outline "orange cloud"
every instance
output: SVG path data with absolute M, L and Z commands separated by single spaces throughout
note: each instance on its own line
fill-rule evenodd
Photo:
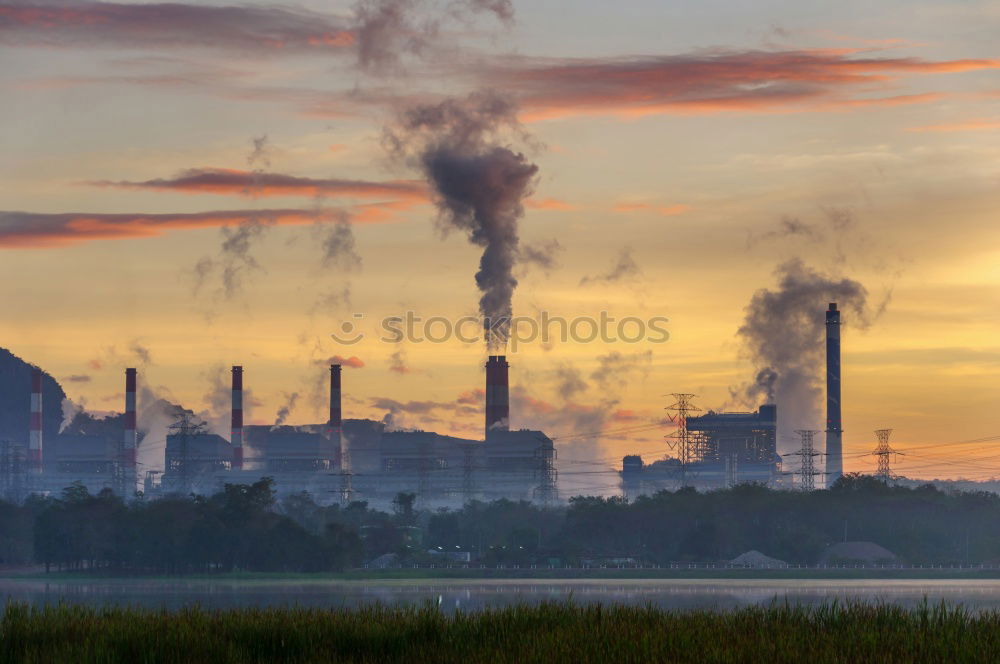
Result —
M 619 213 L 644 212 L 655 212 L 663 216 L 672 216 L 682 214 L 692 209 L 691 206 L 683 204 L 677 204 L 666 206 L 659 206 L 646 203 L 630 203 L 626 202 L 615 205 L 612 210 Z
M 196 168 L 185 170 L 171 178 L 159 178 L 142 181 L 95 181 L 87 183 L 94 186 L 143 190 L 234 195 L 253 197 L 302 196 L 311 198 L 334 196 L 357 197 L 376 197 L 386 196 L 422 201 L 429 199 L 425 183 L 414 180 L 399 180 L 380 182 L 338 179 L 320 179 L 300 177 L 277 173 L 257 173 L 243 170 L 216 168 Z
M 526 61 L 522 66 L 500 67 L 487 74 L 494 82 L 519 91 L 527 121 L 587 115 L 610 115 L 629 117 L 667 113 L 817 110 L 923 102 L 934 98 L 927 95 L 905 95 L 873 99 L 853 97 L 856 92 L 880 88 L 902 76 L 960 72 L 1000 68 L 1000 60 L 980 59 L 929 61 L 916 58 L 858 57 L 857 49 L 828 49 L 824 50 L 725 52 L 672 56 L 652 56 L 601 60 L 575 59 Z
M 525 201 L 525 206 L 533 209 L 562 211 L 576 211 L 579 207 L 558 199 L 546 198 L 548 199 L 529 199 Z
M 915 127 L 907 128 L 907 131 L 916 132 L 945 132 L 976 131 L 993 130 L 1000 129 L 1000 120 L 992 119 L 971 119 L 959 122 Z
M 465 391 L 460 394 L 457 399 L 457 404 L 472 405 L 478 405 L 482 404 L 485 397 L 485 391 L 480 388 L 476 388 L 476 389 Z
M 270 225 L 302 225 L 314 223 L 319 220 L 334 219 L 347 212 L 341 211 L 322 211 L 295 209 L 265 209 L 173 214 L 32 213 L 20 212 L 0 212 L 0 248 L 44 248 L 70 246 L 92 241 L 155 237 L 168 231 L 207 228 L 238 224 L 255 219 Z M 363 213 L 351 216 L 353 222 L 368 223 L 387 220 L 387 215 L 376 219 Z
M 611 413 L 611 420 L 619 422 L 634 421 L 640 418 L 639 417 L 634 410 L 628 409 L 617 409 Z
M 327 359 L 327 364 L 339 364 L 345 367 L 352 368 L 361 368 L 365 366 L 365 364 L 361 359 L 356 356 L 344 357 L 339 355 L 335 355 Z

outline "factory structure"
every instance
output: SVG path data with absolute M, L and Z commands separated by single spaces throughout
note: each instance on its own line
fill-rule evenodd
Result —
M 507 357 L 493 354 L 486 363 L 485 423 L 483 439 L 468 439 L 419 430 L 391 430 L 381 421 L 342 418 L 342 365 L 330 365 L 328 420 L 320 424 L 293 426 L 245 425 L 243 418 L 244 367 L 233 366 L 230 439 L 211 432 L 192 412 L 175 407 L 175 420 L 165 437 L 163 471 L 146 471 L 137 465 L 136 449 L 140 446 L 142 425 L 136 414 L 137 369 L 125 370 L 124 415 L 105 431 L 84 434 L 44 432 L 43 415 L 61 404 L 43 404 L 42 371 L 32 367 L 30 383 L 30 410 L 27 445 L 3 442 L 0 447 L 0 498 L 16 499 L 32 493 L 55 495 L 77 481 L 94 494 L 106 488 L 126 497 L 141 489 L 146 496 L 208 494 L 220 491 L 225 484 L 251 483 L 266 477 L 273 478 L 278 496 L 308 492 L 319 503 L 362 501 L 387 506 L 399 492 L 413 492 L 424 507 L 455 506 L 471 500 L 511 499 L 550 502 L 558 499 L 554 442 L 540 430 L 511 430 Z
M 622 493 L 628 499 L 682 486 L 704 489 L 730 487 L 743 483 L 757 483 L 778 488 L 796 486 L 783 469 L 782 458 L 777 451 L 778 409 L 776 404 L 761 405 L 756 412 L 709 412 L 699 416 L 689 415 L 694 410 L 686 398 L 694 395 L 673 395 L 679 397 L 675 420 L 677 432 L 670 437 L 676 442 L 676 454 L 647 464 L 640 455 L 628 455 L 623 458 L 620 476 Z M 826 423 L 825 474 L 825 485 L 830 486 L 843 475 L 842 427 L 841 410 L 840 312 L 836 303 L 830 303 L 826 315 Z M 805 460 L 804 455 L 821 456 L 811 450 L 791 454 Z
M 61 388 L 38 368 L 25 365 L 27 433 L 25 442 L 0 440 L 0 499 L 19 500 L 33 493 L 56 495 L 72 483 L 81 483 L 93 494 L 106 488 L 128 497 L 141 490 L 146 496 L 212 494 L 227 484 L 245 484 L 272 477 L 279 496 L 307 492 L 320 504 L 364 500 L 375 506 L 388 506 L 399 492 L 415 493 L 422 508 L 459 506 L 471 500 L 512 499 L 549 503 L 559 500 L 554 440 L 539 430 L 510 429 L 509 365 L 504 355 L 490 355 L 486 361 L 485 418 L 482 439 L 470 439 L 419 430 L 394 430 L 381 420 L 343 418 L 341 364 L 329 365 L 329 415 L 324 423 L 297 426 L 245 425 L 243 415 L 244 367 L 232 366 L 231 427 L 228 438 L 211 432 L 194 413 L 176 406 L 165 441 L 162 471 L 141 468 L 136 456 L 146 434 L 137 415 L 137 369 L 125 369 L 123 415 L 109 417 L 98 427 L 64 430 L 52 423 L 62 404 L 43 402 L 43 396 Z M 784 469 L 777 449 L 778 405 L 767 403 L 752 412 L 698 412 L 684 394 L 678 400 L 670 449 L 665 456 L 647 463 L 638 455 L 624 456 L 620 472 L 621 492 L 627 498 L 688 486 L 704 490 L 751 482 L 785 488 L 797 486 Z M 840 313 L 833 302 L 826 312 L 826 421 L 825 474 L 827 487 L 843 474 L 840 361 Z

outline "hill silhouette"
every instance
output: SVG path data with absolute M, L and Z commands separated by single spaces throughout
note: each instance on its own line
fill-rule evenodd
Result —
M 0 439 L 24 444 L 28 441 L 31 373 L 34 366 L 4 348 L 0 348 Z M 43 370 L 42 374 L 43 414 L 43 433 L 46 437 L 58 434 L 63 418 L 62 403 L 66 397 L 66 393 L 56 379 Z

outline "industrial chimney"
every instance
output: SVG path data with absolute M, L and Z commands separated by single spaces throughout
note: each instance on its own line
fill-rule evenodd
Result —
M 42 371 L 38 368 L 33 368 L 31 378 L 30 414 L 29 435 L 28 466 L 30 472 L 38 473 L 42 472 L 43 454 L 43 428 L 42 405 Z
M 137 437 L 136 427 L 137 423 L 136 408 L 137 369 L 133 368 L 125 368 L 125 413 L 122 461 L 126 475 L 134 478 L 136 467 L 136 459 Z
M 346 456 L 342 447 L 342 423 L 341 400 L 341 382 L 342 364 L 330 364 L 330 381 L 328 435 L 331 444 L 332 452 L 330 460 L 332 466 L 339 454 L 341 466 L 345 465 Z
M 242 470 L 243 463 L 243 366 L 232 366 L 232 419 L 231 442 L 233 454 L 232 465 L 232 470 Z
M 508 371 L 509 366 L 504 355 L 490 355 L 486 364 L 485 424 L 487 436 L 493 430 L 509 431 L 509 394 Z
M 836 303 L 830 303 L 826 315 L 827 389 L 826 466 L 828 487 L 835 483 L 843 474 L 841 399 L 840 333 L 840 314 Z

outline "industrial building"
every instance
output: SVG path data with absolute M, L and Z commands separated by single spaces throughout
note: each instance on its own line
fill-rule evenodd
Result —
M 729 487 L 742 483 L 759 483 L 774 487 L 791 486 L 776 447 L 778 413 L 776 404 L 764 404 L 756 412 L 746 413 L 709 412 L 700 416 L 688 416 L 686 412 L 680 414 L 678 421 L 682 451 L 678 454 L 646 464 L 640 455 L 630 455 L 623 457 L 621 473 L 621 491 L 629 499 L 663 490 L 689 486 L 701 489 Z M 801 488 L 811 488 L 813 475 L 826 475 L 825 485 L 829 486 L 843 475 L 840 334 L 841 321 L 837 303 L 830 303 L 825 314 L 826 342 L 826 453 L 803 450 L 790 456 L 799 456 L 808 479 Z M 812 471 L 813 456 L 825 456 L 825 472 Z
M 192 412 L 174 406 L 174 422 L 165 437 L 163 472 L 140 470 L 135 457 L 144 435 L 136 414 L 137 370 L 131 367 L 125 371 L 125 413 L 99 430 L 45 435 L 42 416 L 53 406 L 43 403 L 41 369 L 32 369 L 28 444 L 4 443 L 0 447 L 0 492 L 12 499 L 34 493 L 53 494 L 78 481 L 93 493 L 109 488 L 125 496 L 140 488 L 148 495 L 211 494 L 227 483 L 250 483 L 265 477 L 273 478 L 278 496 L 308 492 L 320 503 L 363 499 L 374 505 L 388 506 L 399 492 L 413 492 L 423 507 L 454 506 L 474 499 L 553 500 L 557 498 L 554 442 L 540 431 L 509 429 L 508 364 L 504 356 L 494 355 L 486 363 L 486 420 L 482 440 L 467 439 L 430 432 L 387 430 L 385 423 L 364 419 L 341 419 L 341 365 L 330 365 L 329 417 L 326 423 L 296 426 L 245 425 L 243 419 L 243 366 L 233 366 L 230 439 L 208 431 Z
M 623 493 L 630 498 L 664 489 L 675 489 L 680 486 L 690 486 L 701 489 L 717 488 L 752 482 L 775 485 L 781 478 L 781 458 L 777 453 L 777 406 L 769 403 L 750 413 L 716 412 L 710 411 L 704 415 L 685 418 L 690 441 L 690 458 L 686 465 L 676 458 L 666 458 L 646 465 L 639 455 L 624 456 L 621 474 Z
M 107 488 L 126 496 L 141 488 L 148 495 L 213 493 L 228 483 L 249 483 L 270 476 L 280 496 L 308 491 L 319 503 L 361 500 L 386 507 L 399 492 L 415 493 L 422 507 L 456 506 L 471 500 L 509 499 L 548 502 L 559 499 L 554 441 L 542 431 L 510 428 L 509 365 L 504 355 L 490 355 L 486 362 L 483 438 L 469 439 L 418 430 L 391 430 L 385 423 L 366 419 L 342 419 L 341 365 L 330 365 L 329 412 L 327 422 L 297 426 L 243 425 L 243 366 L 232 366 L 231 427 L 228 437 L 208 432 L 192 413 L 176 407 L 175 422 L 166 436 L 162 472 L 140 468 L 136 456 L 147 435 L 136 413 L 137 369 L 125 369 L 124 412 L 64 433 L 58 425 L 61 404 L 43 403 L 43 395 L 63 394 L 59 386 L 39 369 L 22 363 L 18 369 L 31 399 L 22 400 L 17 412 L 26 414 L 26 440 L 0 440 L 0 495 L 12 500 L 32 493 L 55 494 L 77 481 L 94 493 Z M 751 482 L 777 486 L 788 485 L 776 447 L 778 406 L 766 403 L 753 412 L 710 412 L 697 416 L 683 415 L 679 453 L 647 463 L 638 455 L 625 456 L 620 474 L 622 493 L 628 498 L 683 486 L 710 489 Z M 826 485 L 842 475 L 842 440 L 840 354 L 840 313 L 835 302 L 826 310 Z

